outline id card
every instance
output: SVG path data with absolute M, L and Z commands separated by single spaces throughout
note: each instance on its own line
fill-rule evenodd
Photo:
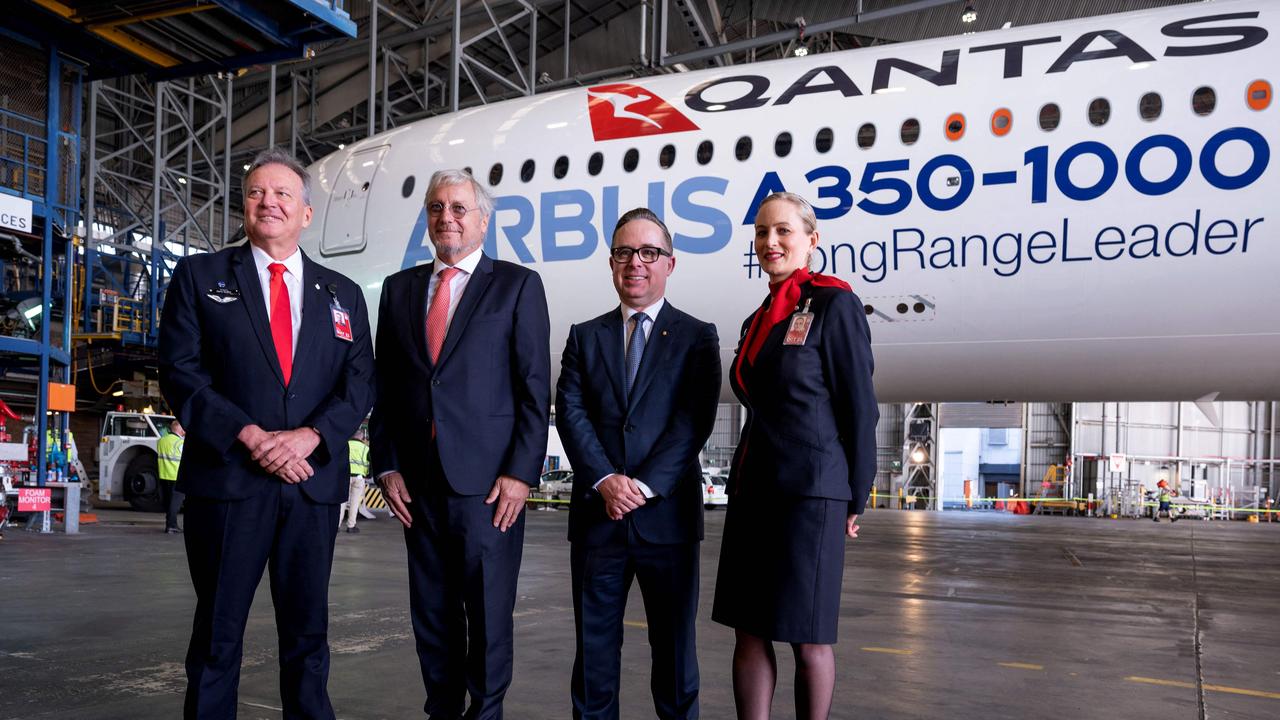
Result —
M 783 345 L 800 346 L 805 344 L 814 320 L 814 315 L 810 310 L 811 298 L 805 302 L 804 310 L 793 315 L 783 341 Z
M 348 342 L 353 342 L 353 335 L 349 311 L 348 311 L 335 302 L 330 307 L 333 326 L 334 338 Z

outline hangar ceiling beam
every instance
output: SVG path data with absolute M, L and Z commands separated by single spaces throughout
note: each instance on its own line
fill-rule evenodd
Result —
M 777 43 L 784 43 L 835 30 L 848 30 L 859 25 L 895 16 L 927 10 L 944 5 L 953 4 L 958 0 L 918 0 L 901 5 L 862 13 L 771 33 L 729 43 L 716 45 L 687 52 L 660 56 L 659 66 L 669 66 L 679 63 L 690 63 L 713 59 L 727 53 L 734 53 L 768 46 Z

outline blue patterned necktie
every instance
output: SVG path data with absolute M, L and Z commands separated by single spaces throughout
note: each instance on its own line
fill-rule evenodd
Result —
M 626 358 L 626 395 L 630 395 L 644 350 L 646 342 L 646 338 L 643 328 L 644 321 L 648 319 L 644 312 L 639 312 L 631 317 L 634 324 L 627 347 Z

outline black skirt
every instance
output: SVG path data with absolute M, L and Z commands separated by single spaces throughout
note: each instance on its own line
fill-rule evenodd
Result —
M 764 639 L 792 643 L 835 644 L 842 589 L 847 501 L 805 497 L 732 495 L 728 504 L 711 619 Z

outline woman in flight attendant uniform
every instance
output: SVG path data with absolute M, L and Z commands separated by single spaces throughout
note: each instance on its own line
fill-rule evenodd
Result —
M 730 378 L 733 390 L 748 412 L 728 482 L 729 500 L 713 607 L 713 619 L 737 630 L 733 662 L 733 686 L 738 719 L 768 719 L 777 673 L 773 642 L 791 643 L 796 661 L 795 703 L 798 719 L 828 718 L 835 681 L 834 648 L 841 597 L 845 538 L 857 538 L 856 518 L 863 512 L 876 471 L 876 426 L 879 414 L 872 384 L 873 365 L 869 331 L 862 302 L 844 281 L 808 271 L 810 258 L 819 241 L 814 211 L 807 201 L 793 193 L 776 193 L 763 200 L 755 219 L 755 253 L 769 280 L 769 296 L 745 324 Z

